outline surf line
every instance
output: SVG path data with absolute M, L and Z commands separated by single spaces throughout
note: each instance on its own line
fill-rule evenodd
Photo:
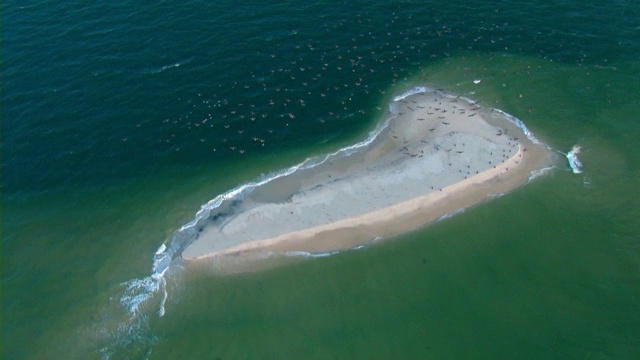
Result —
M 521 120 L 499 109 L 494 108 L 492 111 L 498 112 L 521 129 L 528 139 L 537 144 L 545 146 L 548 150 L 553 150 L 550 146 L 544 143 L 538 139 L 533 134 L 526 126 Z M 560 152 L 562 151 L 555 150 L 556 151 L 566 157 L 568 162 L 571 169 L 574 174 L 579 174 L 583 172 L 583 166 L 580 160 L 577 155 L 581 150 L 581 146 L 576 144 L 572 148 L 568 153 Z M 537 174 L 534 178 L 540 175 L 541 174 Z

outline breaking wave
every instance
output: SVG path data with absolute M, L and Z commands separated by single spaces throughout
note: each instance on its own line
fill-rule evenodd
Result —
M 581 150 L 581 147 L 577 145 L 574 145 L 571 151 L 569 151 L 566 155 L 566 157 L 572 170 L 574 174 L 577 174 L 582 173 L 582 164 L 577 155 Z
M 413 88 L 398 96 L 394 97 L 393 101 L 396 102 L 401 101 L 410 96 L 414 95 L 428 92 L 430 90 L 426 87 L 422 86 L 418 86 L 418 87 Z
M 554 169 L 556 167 L 551 166 L 549 167 L 547 167 L 539 169 L 532 171 L 527 181 L 528 182 L 530 182 L 546 174 Z
M 521 130 L 529 140 L 538 145 L 543 146 L 552 151 L 552 148 L 545 143 L 539 140 L 526 126 L 522 120 L 499 109 L 495 108 L 491 110 L 502 115 L 509 121 L 521 129 Z

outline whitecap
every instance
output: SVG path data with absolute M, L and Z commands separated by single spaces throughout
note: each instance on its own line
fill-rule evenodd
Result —
M 337 251 L 320 253 L 314 253 L 302 251 L 289 251 L 291 252 L 287 252 L 283 255 L 290 257 L 296 257 L 315 258 L 319 258 L 328 257 L 336 254 L 340 252 Z
M 445 220 L 457 215 L 464 213 L 466 209 L 464 208 L 460 208 L 462 209 L 459 209 L 450 213 L 444 215 L 438 218 L 436 221 L 440 221 Z
M 410 96 L 417 94 L 426 93 L 428 90 L 428 88 L 423 86 L 419 86 L 414 88 L 413 88 L 398 96 L 394 97 L 393 101 L 396 102 L 404 99 Z
M 551 147 L 539 140 L 526 126 L 522 120 L 499 109 L 495 108 L 494 107 L 493 111 L 497 112 L 505 117 L 509 121 L 521 129 L 521 130 L 529 140 L 536 144 L 541 145 L 551 150 Z
M 547 167 L 539 169 L 532 171 L 527 181 L 527 183 L 528 183 L 534 180 L 539 177 L 544 175 L 554 169 L 554 168 L 552 165 L 551 167 Z
M 577 145 L 574 145 L 571 151 L 570 151 L 565 155 L 574 174 L 577 174 L 582 173 L 582 164 L 577 155 L 581 150 L 581 147 Z

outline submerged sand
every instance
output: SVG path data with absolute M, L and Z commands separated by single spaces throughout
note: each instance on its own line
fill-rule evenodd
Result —
M 392 237 L 424 225 L 446 215 L 471 206 L 495 195 L 505 193 L 526 183 L 534 171 L 547 167 L 551 162 L 550 150 L 530 138 L 503 112 L 484 108 L 477 102 L 433 89 L 416 89 L 394 100 L 376 135 L 350 149 L 345 149 L 318 161 L 315 165 L 294 171 L 258 186 L 218 213 L 212 214 L 194 241 L 182 251 L 182 258 L 188 261 L 223 258 L 298 251 L 317 253 L 347 249 L 379 239 Z

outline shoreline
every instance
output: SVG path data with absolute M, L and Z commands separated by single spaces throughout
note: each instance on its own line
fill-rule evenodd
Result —
M 493 196 L 507 193 L 526 183 L 533 172 L 549 165 L 551 156 L 547 148 L 532 140 L 501 111 L 485 110 L 472 100 L 431 89 L 415 88 L 391 101 L 386 127 L 362 149 L 311 168 L 289 174 L 255 189 L 229 215 L 219 216 L 201 228 L 197 238 L 180 255 L 188 263 L 219 263 L 222 258 L 244 259 L 259 258 L 265 254 L 295 252 L 320 253 L 345 250 L 380 239 L 387 239 L 432 223 L 442 217 L 483 202 Z

